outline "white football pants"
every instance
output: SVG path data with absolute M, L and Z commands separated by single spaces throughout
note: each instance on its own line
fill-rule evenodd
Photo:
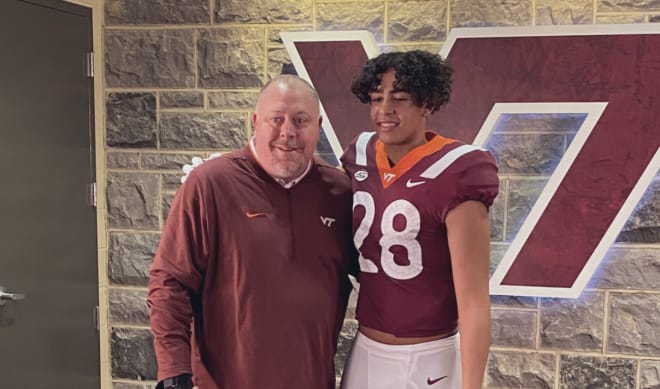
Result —
M 388 345 L 377 342 L 358 332 L 352 346 L 344 371 L 340 389 L 461 389 L 460 340 L 459 334 L 442 339 L 413 345 Z

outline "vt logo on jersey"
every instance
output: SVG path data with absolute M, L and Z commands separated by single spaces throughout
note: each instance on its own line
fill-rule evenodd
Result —
M 320 219 L 323 225 L 327 227 L 331 227 L 334 222 L 337 219 L 328 217 L 320 216 Z
M 387 172 L 386 171 L 383 175 L 383 177 L 384 181 L 389 182 L 394 178 L 396 177 L 396 174 Z
M 430 119 L 429 128 L 439 129 L 443 136 L 486 147 L 491 133 L 503 115 L 510 113 L 540 114 L 575 113 L 585 116 L 583 122 L 491 279 L 491 294 L 558 297 L 577 297 L 585 287 L 637 203 L 660 167 L 660 101 L 656 87 L 660 82 L 660 26 L 650 24 L 622 26 L 612 25 L 531 28 L 484 28 L 452 30 L 440 54 L 454 67 L 452 95 L 450 102 Z M 371 33 L 361 32 L 317 32 L 281 33 L 297 72 L 313 84 L 321 96 L 326 134 L 336 155 L 360 132 L 369 129 L 368 107 L 357 102 L 350 92 L 350 82 L 367 58 L 380 54 Z

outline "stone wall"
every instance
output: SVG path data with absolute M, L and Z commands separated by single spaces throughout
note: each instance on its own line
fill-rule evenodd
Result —
M 660 21 L 660 2 L 653 0 L 352 0 L 142 0 L 105 0 L 104 52 L 107 205 L 109 308 L 113 389 L 145 389 L 154 385 L 156 365 L 152 350 L 145 296 L 148 272 L 172 198 L 179 185 L 180 167 L 194 156 L 205 156 L 217 150 L 230 150 L 243 146 L 251 134 L 249 118 L 259 87 L 290 62 L 277 33 L 281 31 L 367 29 L 373 33 L 383 51 L 417 48 L 438 52 L 452 27 L 507 26 L 609 23 L 651 23 Z M 658 177 L 625 227 L 609 256 L 582 296 L 578 300 L 534 298 L 493 297 L 492 351 L 487 373 L 487 388 L 628 388 L 643 389 L 660 388 L 660 184 Z M 502 171 L 502 191 L 491 214 L 493 226 L 493 258 L 500 257 L 549 175 L 535 166 L 560 157 L 572 132 L 559 130 L 551 123 L 532 134 L 501 134 L 493 147 Z M 356 327 L 351 310 L 340 343 L 338 374 Z

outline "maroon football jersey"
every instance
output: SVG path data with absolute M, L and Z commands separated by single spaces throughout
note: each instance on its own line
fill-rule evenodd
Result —
M 361 134 L 340 159 L 352 180 L 353 196 L 353 224 L 354 242 L 360 253 L 360 289 L 356 318 L 363 325 L 402 337 L 428 336 L 452 330 L 457 326 L 457 309 L 445 220 L 447 213 L 464 201 L 477 200 L 489 207 L 498 193 L 497 168 L 493 156 L 483 149 L 427 132 L 427 142 L 407 154 L 391 168 L 382 142 L 378 141 L 375 132 Z

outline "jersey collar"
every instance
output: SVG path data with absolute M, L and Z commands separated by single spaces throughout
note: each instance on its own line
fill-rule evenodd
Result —
M 425 134 L 427 142 L 411 150 L 398 161 L 395 166 L 391 167 L 385 149 L 385 145 L 380 140 L 376 140 L 375 144 L 376 154 L 376 162 L 383 188 L 387 188 L 399 178 L 403 175 L 422 159 L 427 156 L 439 150 L 446 145 L 454 142 L 457 140 L 443 137 L 428 130 Z

